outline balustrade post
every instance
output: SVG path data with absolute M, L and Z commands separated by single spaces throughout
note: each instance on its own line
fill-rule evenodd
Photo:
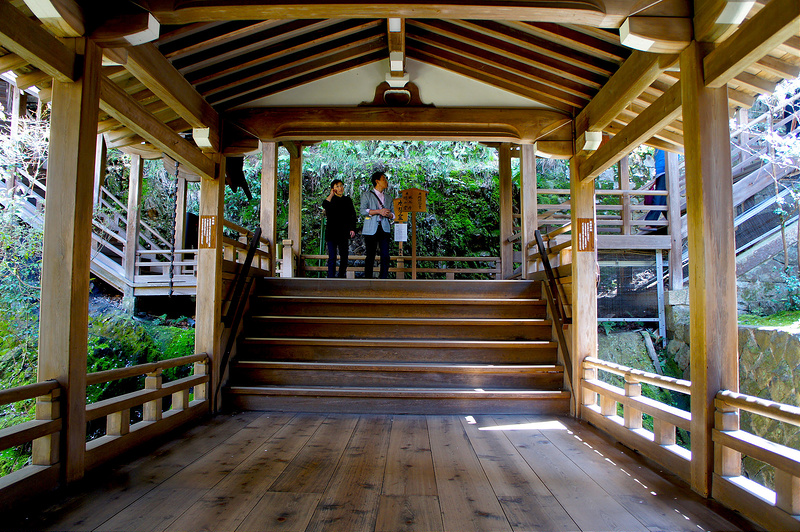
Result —
M 122 436 L 128 434 L 130 431 L 130 409 L 127 408 L 119 412 L 116 412 L 107 416 L 106 434 L 109 436 Z
M 800 478 L 797 477 L 783 470 L 776 468 L 774 481 L 776 494 L 776 506 L 791 515 L 795 515 L 800 514 Z
M 735 477 L 741 475 L 741 453 L 715 442 L 714 447 L 714 470 L 716 474 L 725 477 Z M 740 429 L 740 417 L 738 408 L 725 405 L 717 405 L 715 412 L 715 426 L 718 431 L 735 431 Z M 777 470 L 776 468 L 776 485 L 777 483 Z
M 597 404 L 597 393 L 593 391 L 583 387 L 582 393 L 583 397 L 583 405 L 588 406 L 592 406 Z M 592 380 L 596 380 L 598 377 L 598 372 L 597 368 L 593 367 L 584 367 L 584 373 L 583 377 L 585 381 Z
M 676 426 L 661 419 L 654 416 L 653 421 L 654 444 L 663 445 L 672 445 L 676 444 Z
M 625 405 L 624 410 L 624 426 L 629 429 L 642 429 L 642 411 L 634 408 L 628 405 Z M 637 397 L 641 396 L 641 384 L 630 375 L 626 375 L 624 387 L 626 397 Z
M 33 465 L 41 465 L 45 466 L 55 464 L 59 462 L 60 439 L 61 431 L 32 440 L 32 461 Z M 36 401 L 36 408 L 35 415 L 37 420 L 54 420 L 61 417 L 61 407 L 60 403 L 61 389 L 55 389 L 50 394 L 38 397 Z
M 189 408 L 190 399 L 189 388 L 181 390 L 172 394 L 172 400 L 171 409 L 176 411 L 185 410 Z
M 207 383 L 203 383 L 194 386 L 194 399 L 202 401 L 206 400 L 208 397 L 207 393 L 208 389 Z M 194 362 L 193 372 L 195 376 L 208 375 L 208 365 L 207 361 Z
M 293 277 L 295 268 L 295 263 L 294 265 L 295 257 L 293 251 L 293 240 L 287 239 L 282 241 L 282 257 L 280 273 L 280 277 Z
M 143 421 L 160 421 L 162 418 L 162 397 L 154 400 L 144 403 L 143 408 Z M 160 390 L 162 387 L 162 370 L 159 368 L 154 372 L 146 374 L 145 383 L 145 390 Z
M 609 416 L 615 416 L 617 413 L 617 401 L 612 397 L 605 395 L 600 394 L 600 403 L 601 415 L 608 417 Z

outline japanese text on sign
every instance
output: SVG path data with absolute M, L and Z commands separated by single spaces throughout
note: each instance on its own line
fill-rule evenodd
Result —
M 402 198 L 394 198 L 393 203 L 395 216 L 394 221 L 397 223 L 406 223 L 408 220 L 408 211 L 403 210 Z
M 427 191 L 416 188 L 411 188 L 402 191 L 402 212 L 427 212 Z
M 200 217 L 199 238 L 199 249 L 216 249 L 216 232 L 217 216 L 211 215 L 203 215 Z
M 595 252 L 595 226 L 594 219 L 578 218 L 577 221 L 577 230 L 578 252 Z

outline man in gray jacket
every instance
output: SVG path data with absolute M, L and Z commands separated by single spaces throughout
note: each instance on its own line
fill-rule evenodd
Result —
M 371 175 L 371 182 L 374 188 L 362 194 L 360 212 L 364 217 L 363 234 L 365 238 L 366 249 L 365 272 L 365 278 L 372 279 L 374 263 L 377 247 L 380 246 L 380 269 L 379 278 L 384 279 L 388 278 L 389 258 L 390 221 L 394 219 L 393 206 L 393 198 L 385 192 L 389 185 L 385 173 L 378 171 Z

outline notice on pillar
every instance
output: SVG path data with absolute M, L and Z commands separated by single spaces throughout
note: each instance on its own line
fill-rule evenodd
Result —
M 577 241 L 578 245 L 577 252 L 595 252 L 595 223 L 593 219 L 577 218 Z
M 199 236 L 199 249 L 216 249 L 216 232 L 217 216 L 213 215 L 203 215 L 200 217 Z
M 394 240 L 397 242 L 406 242 L 408 239 L 407 224 L 403 223 L 397 223 L 393 226 L 394 228 Z

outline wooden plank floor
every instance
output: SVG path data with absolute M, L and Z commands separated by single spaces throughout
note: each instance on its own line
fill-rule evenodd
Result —
M 93 474 L 82 487 L 74 488 L 47 506 L 19 508 L 0 517 L 0 530 L 107 531 L 344 531 L 615 531 L 732 531 L 749 529 L 747 522 L 692 493 L 688 488 L 650 468 L 644 460 L 587 425 L 568 418 L 523 416 L 442 416 L 245 413 L 217 417 L 176 437 L 147 455 Z

